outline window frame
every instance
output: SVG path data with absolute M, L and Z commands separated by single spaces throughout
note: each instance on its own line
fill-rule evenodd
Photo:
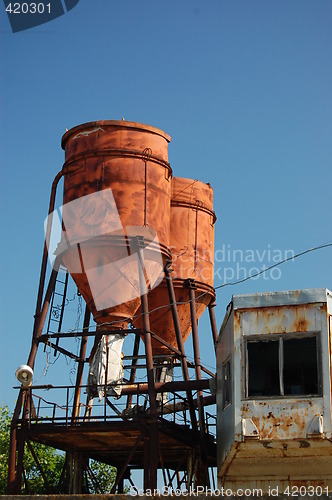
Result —
M 243 368 L 244 383 L 243 386 L 244 391 L 243 398 L 246 400 L 256 400 L 291 399 L 299 399 L 318 398 L 323 396 L 322 363 L 321 340 L 320 332 L 316 331 L 314 332 L 299 332 L 289 333 L 263 334 L 249 335 L 244 337 L 242 356 L 243 361 L 244 359 Z M 318 392 L 314 394 L 296 394 L 284 395 L 284 382 L 283 375 L 284 359 L 283 340 L 300 340 L 306 338 L 316 338 L 316 351 L 317 373 L 317 378 Z M 248 348 L 248 343 L 253 342 L 278 342 L 279 344 L 278 354 L 279 376 L 279 387 L 280 395 L 262 396 L 249 396 L 249 371 Z
M 232 392 L 232 358 L 230 354 L 222 363 L 222 411 L 226 410 L 230 406 L 232 405 L 232 399 L 233 401 Z M 228 384 L 225 384 L 225 376 L 226 372 L 229 375 L 227 379 Z M 228 393 L 229 397 L 227 401 L 225 397 L 225 395 L 228 388 Z M 229 367 L 228 371 L 227 367 Z

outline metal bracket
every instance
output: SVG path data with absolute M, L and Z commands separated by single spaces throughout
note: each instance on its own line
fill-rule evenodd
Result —
M 195 282 L 196 281 L 192 278 L 189 278 L 185 280 L 184 283 L 185 288 L 192 289 L 192 290 L 196 290 L 197 288 Z
M 244 437 L 257 438 L 258 440 L 259 436 L 259 432 L 256 426 L 252 420 L 253 419 L 248 418 L 244 418 L 243 420 L 242 418 L 242 432 Z

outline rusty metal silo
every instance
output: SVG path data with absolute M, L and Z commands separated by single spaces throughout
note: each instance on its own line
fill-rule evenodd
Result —
M 159 129 L 134 122 L 118 121 L 97 121 L 78 126 L 66 132 L 62 139 L 66 162 L 52 183 L 31 346 L 25 371 L 34 369 L 38 349 L 44 344 L 48 363 L 50 352 L 75 362 L 76 381 L 74 386 L 69 373 L 70 385 L 53 384 L 21 386 L 11 425 L 9 455 L 8 492 L 18 495 L 21 491 L 24 441 L 50 445 L 66 452 L 66 460 L 57 489 L 64 487 L 67 494 L 78 494 L 84 491 L 84 478 L 89 472 L 87 456 L 116 466 L 117 474 L 111 493 L 123 493 L 123 479 L 131 477 L 131 470 L 143 470 L 144 491 L 157 490 L 159 469 L 169 481 L 168 488 L 184 485 L 189 489 L 209 485 L 208 467 L 216 467 L 216 448 L 204 407 L 215 403 L 215 396 L 203 394 L 215 379 L 213 373 L 201 364 L 197 320 L 208 306 L 214 345 L 218 335 L 214 313 L 213 262 L 214 221 L 213 194 L 210 185 L 192 179 L 174 178 L 168 160 L 169 136 Z M 72 321 L 67 285 L 72 286 L 70 274 L 84 299 L 77 298 L 78 307 L 85 301 L 84 320 L 78 313 L 74 329 L 67 330 L 67 320 Z M 130 335 L 135 339 L 131 356 L 125 349 L 125 365 L 121 364 L 123 340 Z M 183 342 L 192 333 L 194 362 L 187 361 Z M 58 184 L 64 178 L 63 207 L 55 211 Z M 68 269 L 64 281 L 58 277 L 62 265 Z M 43 392 L 46 387 L 51 391 L 46 402 Z M 91 312 L 98 326 L 90 327 Z M 104 398 L 103 404 L 94 404 L 95 397 Z M 146 368 L 144 375 L 137 376 L 138 368 Z M 81 339 L 79 353 L 75 342 Z M 144 355 L 140 343 L 141 337 L 144 342 Z M 89 343 L 92 347 L 87 363 Z M 194 377 L 188 370 L 195 369 Z M 107 396 L 115 397 L 112 403 Z
M 188 287 L 195 286 L 195 303 L 197 320 L 201 315 L 215 297 L 213 285 L 214 273 L 214 225 L 216 218 L 213 208 L 213 190 L 210 185 L 196 180 L 177 177 L 172 177 L 172 186 L 170 222 L 170 248 L 172 256 L 172 276 L 183 342 L 187 339 L 192 329 Z M 149 293 L 149 303 L 151 331 L 174 347 L 178 345 L 170 306 L 165 307 L 169 302 L 169 296 L 166 281 L 164 281 Z M 169 354 L 169 349 L 153 338 L 152 343 L 154 354 Z
M 149 241 L 145 263 L 148 273 L 156 278 L 162 270 L 159 257 L 168 255 L 170 232 L 169 225 L 172 169 L 168 163 L 168 144 L 171 138 L 160 129 L 134 122 L 120 121 L 97 121 L 79 125 L 66 132 L 62 139 L 62 147 L 65 151 L 63 209 L 63 237 L 58 251 L 94 317 L 98 326 L 114 322 L 114 328 L 127 327 L 128 319 L 134 315 L 140 303 L 140 290 L 134 246 L 137 236 Z

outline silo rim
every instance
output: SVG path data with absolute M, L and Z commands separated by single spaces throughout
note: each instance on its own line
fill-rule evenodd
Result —
M 72 134 L 77 133 L 88 128 L 102 127 L 113 126 L 120 128 L 119 129 L 123 128 L 132 129 L 150 132 L 160 136 L 164 138 L 168 143 L 171 142 L 171 137 L 167 133 L 162 130 L 155 127 L 137 122 L 134 122 L 122 120 L 99 120 L 97 121 L 87 122 L 73 127 L 67 131 L 62 137 L 61 144 L 62 149 L 65 149 L 65 144 L 68 139 Z

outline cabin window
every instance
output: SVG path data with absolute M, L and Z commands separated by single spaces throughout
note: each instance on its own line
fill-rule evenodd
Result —
M 231 386 L 231 359 L 229 358 L 223 363 L 222 368 L 222 378 L 223 388 L 222 390 L 223 392 L 222 409 L 224 409 L 231 404 L 231 393 L 232 395 Z
M 253 398 L 257 397 L 302 396 L 317 395 L 321 394 L 319 379 L 318 348 L 318 335 L 311 335 L 313 336 L 299 338 L 280 336 L 276 336 L 272 339 L 265 338 L 258 340 L 256 339 L 247 341 L 246 377 L 247 381 L 246 388 L 246 397 Z

